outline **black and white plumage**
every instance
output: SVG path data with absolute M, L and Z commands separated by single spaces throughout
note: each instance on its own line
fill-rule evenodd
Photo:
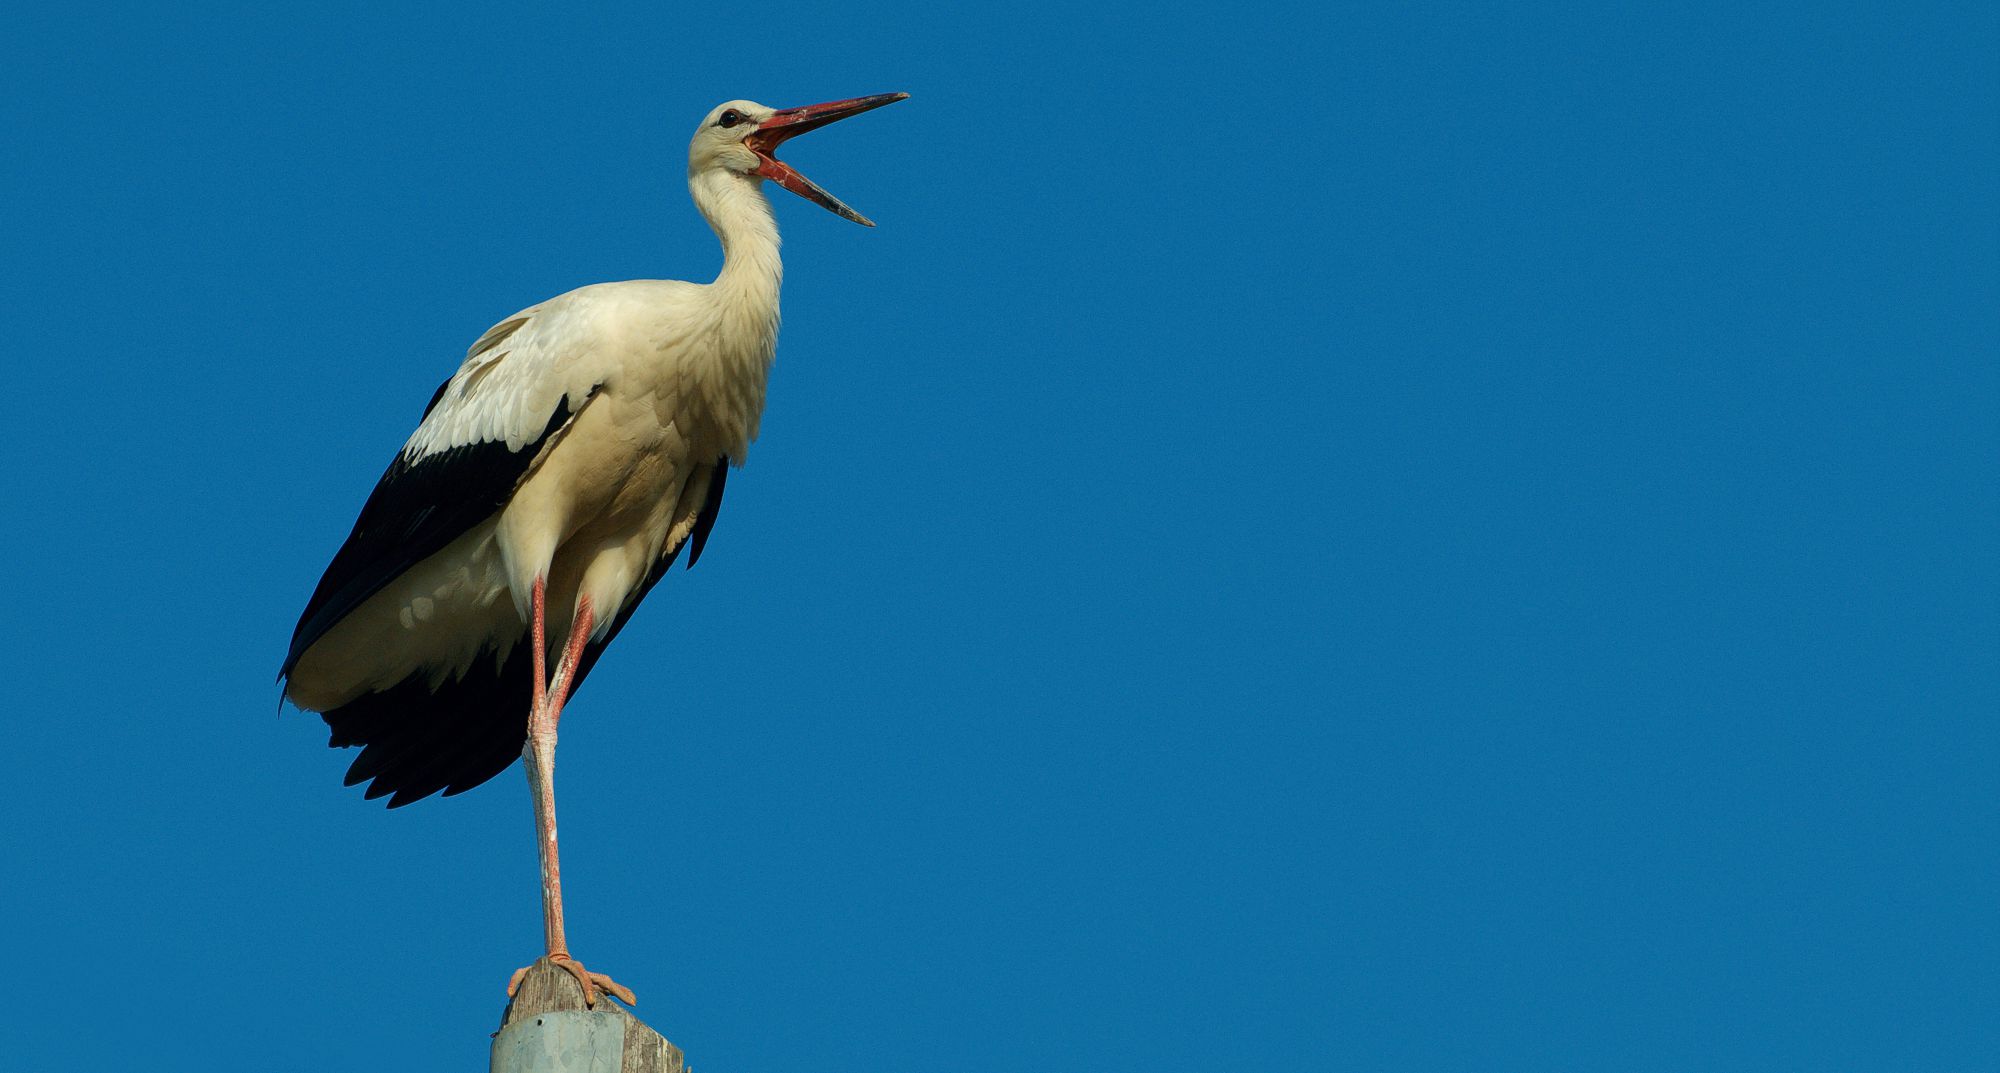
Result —
M 714 282 L 634 281 L 586 286 L 506 317 L 474 342 L 459 369 L 438 389 L 409 439 L 386 470 L 303 610 L 281 670 L 286 698 L 325 717 L 335 747 L 362 746 L 346 777 L 394 808 L 442 791 L 446 797 L 480 785 L 523 755 L 535 799 L 549 958 L 575 974 L 591 1000 L 599 987 L 630 995 L 570 960 L 563 935 L 552 776 L 556 727 L 565 702 L 679 554 L 697 560 L 719 513 L 728 467 L 741 463 L 757 430 L 778 330 L 779 235 L 761 183 L 770 180 L 853 221 L 867 221 L 773 155 L 792 136 L 906 97 L 886 94 L 780 111 L 742 100 L 719 106 L 705 118 L 690 145 L 688 179 L 694 201 L 722 242 L 725 263 Z
M 348 785 L 370 781 L 367 798 L 388 797 L 393 808 L 438 792 L 461 793 L 501 772 L 520 753 L 530 692 L 528 595 L 536 576 L 548 580 L 552 610 L 581 595 L 585 573 L 593 578 L 601 616 L 572 682 L 572 691 L 668 565 L 689 544 L 691 566 L 719 509 L 726 466 L 744 455 L 755 428 L 776 331 L 774 279 L 767 325 L 727 353 L 716 343 L 654 346 L 635 324 L 699 318 L 704 296 L 693 285 L 653 281 L 592 286 L 521 312 L 480 337 L 459 371 L 441 386 L 416 431 L 390 464 L 305 607 L 283 668 L 289 698 L 326 719 L 334 746 L 364 746 L 347 773 Z M 710 401 L 700 380 L 734 380 L 737 390 Z M 574 616 L 553 612 L 547 633 L 560 639 Z M 765 296 L 729 291 L 710 300 L 754 302 Z

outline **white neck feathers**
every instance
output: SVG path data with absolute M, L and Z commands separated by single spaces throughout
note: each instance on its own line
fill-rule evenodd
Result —
M 720 240 L 725 258 L 717 278 L 705 290 L 715 322 L 715 347 L 709 352 L 718 376 L 703 378 L 712 405 L 736 418 L 731 456 L 740 463 L 749 440 L 755 438 L 779 324 L 779 295 L 782 278 L 780 239 L 775 219 L 758 178 L 718 169 L 708 169 L 689 176 L 692 199 Z

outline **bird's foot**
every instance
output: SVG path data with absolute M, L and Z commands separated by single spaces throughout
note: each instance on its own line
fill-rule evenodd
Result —
M 543 959 L 566 971 L 578 981 L 584 992 L 586 1006 L 594 1006 L 600 992 L 606 992 L 616 997 L 629 1006 L 636 1005 L 636 998 L 633 992 L 606 975 L 587 971 L 582 964 L 574 960 L 566 953 L 556 953 Z M 507 986 L 507 993 L 510 999 L 514 997 L 522 981 L 533 965 L 515 970 Z

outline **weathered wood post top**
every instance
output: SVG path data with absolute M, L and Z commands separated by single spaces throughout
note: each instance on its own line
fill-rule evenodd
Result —
M 595 1008 L 586 1006 L 582 987 L 572 975 L 543 958 L 529 969 L 503 1015 L 502 1026 L 492 1042 L 490 1073 L 684 1073 L 683 1053 L 607 995 L 601 995 Z

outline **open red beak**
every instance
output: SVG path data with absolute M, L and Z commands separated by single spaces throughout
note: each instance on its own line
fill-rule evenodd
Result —
M 889 93 L 812 105 L 779 111 L 746 137 L 744 142 L 761 160 L 755 173 L 854 222 L 873 227 L 874 223 L 852 209 L 775 156 L 777 146 L 792 137 L 848 117 L 906 99 L 908 93 Z

